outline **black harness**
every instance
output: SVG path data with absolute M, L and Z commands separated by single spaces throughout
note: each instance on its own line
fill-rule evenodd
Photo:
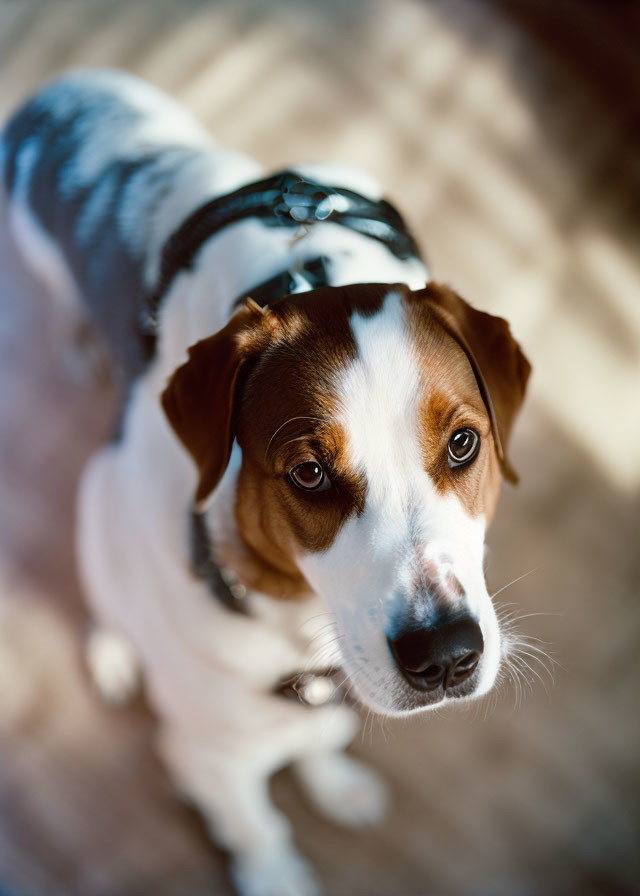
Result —
M 233 192 L 209 201 L 192 213 L 168 239 L 162 251 L 157 288 L 145 305 L 140 322 L 144 337 L 155 336 L 158 311 L 163 298 L 179 272 L 191 269 L 199 251 L 206 242 L 223 228 L 248 218 L 257 218 L 269 226 L 296 228 L 309 227 L 316 223 L 330 221 L 383 243 L 392 254 L 401 260 L 421 258 L 418 247 L 398 211 L 386 200 L 372 200 L 348 189 L 312 182 L 291 171 L 284 171 L 263 180 L 246 185 Z M 291 293 L 329 285 L 327 268 L 330 261 L 322 256 L 304 263 L 303 270 L 285 271 L 246 292 L 259 304 L 266 304 Z M 245 299 L 244 295 L 238 298 L 237 303 Z
M 247 218 L 257 218 L 269 226 L 307 228 L 317 223 L 331 221 L 382 243 L 398 259 L 421 259 L 418 247 L 397 210 L 386 200 L 372 200 L 350 190 L 310 181 L 291 171 L 284 171 L 207 202 L 191 214 L 168 239 L 162 251 L 158 283 L 155 291 L 145 304 L 140 317 L 140 334 L 148 354 L 153 354 L 156 340 L 158 313 L 162 300 L 179 273 L 192 268 L 199 251 L 208 240 L 222 229 Z M 246 600 L 247 589 L 230 571 L 222 569 L 216 562 L 214 546 L 203 514 L 192 512 L 190 524 L 191 561 L 194 574 L 205 582 L 213 596 L 232 612 L 247 614 Z M 331 259 L 318 255 L 255 286 L 236 299 L 234 307 L 250 297 L 262 307 L 290 294 L 307 291 L 330 284 L 329 270 Z M 310 705 L 318 705 L 334 698 L 340 691 L 332 683 L 333 669 L 295 675 L 279 684 L 275 690 L 283 696 L 293 696 Z

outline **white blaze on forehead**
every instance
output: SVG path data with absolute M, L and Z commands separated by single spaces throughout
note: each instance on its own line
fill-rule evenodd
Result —
M 348 519 L 327 551 L 302 554 L 297 560 L 305 578 L 335 614 L 344 666 L 363 701 L 383 712 L 406 709 L 417 697 L 402 677 L 388 649 L 387 638 L 409 624 L 431 625 L 432 612 L 444 610 L 440 596 L 437 607 L 424 590 L 423 573 L 430 562 L 436 565 L 440 582 L 446 584 L 448 572 L 462 584 L 464 596 L 451 588 L 450 602 L 453 609 L 471 613 L 481 624 L 485 647 L 479 673 L 477 693 L 484 693 L 494 681 L 500 658 L 500 642 L 496 618 L 485 586 L 482 567 L 484 518 L 472 518 L 456 495 L 439 493 L 425 467 L 419 427 L 419 408 L 429 384 L 429 374 L 423 372 L 411 337 L 402 296 L 390 289 L 380 310 L 370 316 L 354 313 L 350 320 L 357 353 L 340 374 L 336 385 L 339 402 L 338 417 L 345 431 L 347 452 L 354 469 L 366 476 L 365 504 L 363 512 Z
M 389 582 L 389 590 L 399 587 L 411 590 L 417 568 L 429 558 L 447 557 L 453 572 L 468 592 L 472 592 L 471 580 L 482 575 L 483 518 L 472 519 L 456 495 L 439 493 L 426 467 L 419 426 L 419 408 L 429 387 L 429 377 L 420 368 L 420 361 L 412 341 L 402 295 L 390 289 L 379 312 L 369 315 L 354 313 L 350 320 L 357 354 L 341 375 L 339 387 L 339 419 L 345 431 L 347 455 L 354 469 L 365 476 L 365 506 L 362 515 L 347 522 L 332 549 L 332 559 L 340 567 L 338 556 L 345 551 L 344 563 L 352 556 L 369 556 L 368 570 L 380 587 Z
M 375 506 L 384 505 L 386 512 L 406 508 L 418 479 L 426 478 L 418 433 L 417 416 L 421 387 L 421 380 L 416 358 L 411 346 L 405 310 L 399 293 L 392 291 L 386 297 L 381 310 L 371 315 L 353 313 L 350 322 L 357 350 L 356 356 L 341 377 L 339 392 L 340 418 L 347 436 L 347 451 L 354 468 L 365 475 L 367 482 L 367 504 Z

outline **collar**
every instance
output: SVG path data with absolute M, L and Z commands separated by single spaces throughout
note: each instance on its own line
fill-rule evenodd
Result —
M 191 518 L 191 552 L 192 568 L 196 576 L 204 580 L 213 596 L 230 611 L 248 616 L 247 597 L 247 589 L 234 574 L 218 565 L 215 560 L 214 547 L 210 538 L 205 516 L 192 511 Z M 335 682 L 340 670 L 331 668 L 300 672 L 283 678 L 274 686 L 273 693 L 278 696 L 299 701 L 309 707 L 318 707 L 337 700 L 344 696 L 343 691 L 344 680 Z
M 194 574 L 205 582 L 211 594 L 229 610 L 243 614 L 248 614 L 248 609 L 246 603 L 247 589 L 231 571 L 221 568 L 216 561 L 213 543 L 209 531 L 205 515 L 192 510 L 190 517 L 190 536 L 191 564 Z
M 257 304 L 263 307 L 287 295 L 309 291 L 330 284 L 329 271 L 330 260 L 324 256 L 318 256 L 299 263 L 295 267 L 281 272 L 275 276 L 253 287 L 238 297 L 234 303 L 234 310 L 249 298 L 253 299 Z
M 281 681 L 275 688 L 274 693 L 279 696 L 291 699 L 297 699 L 305 705 L 311 707 L 323 706 L 331 702 L 337 702 L 345 698 L 344 687 L 344 673 L 334 668 L 328 668 L 324 670 L 298 673 Z M 340 680 L 336 681 L 337 675 L 341 675 Z

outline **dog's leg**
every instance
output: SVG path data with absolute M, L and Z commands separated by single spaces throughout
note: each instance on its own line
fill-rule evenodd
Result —
M 113 704 L 122 704 L 133 698 L 138 692 L 140 685 L 140 670 L 134 648 L 126 637 L 112 631 L 96 627 L 89 634 L 86 646 L 86 658 L 93 682 L 104 700 Z
M 231 874 L 237 889 L 244 896 L 317 896 L 319 890 L 312 871 L 293 846 L 289 823 L 271 802 L 268 791 L 268 779 L 271 769 L 265 770 L 265 743 L 257 736 L 253 755 L 245 743 L 237 750 L 228 745 L 218 754 L 211 743 L 193 740 L 181 730 L 165 728 L 160 739 L 160 752 L 184 795 L 195 804 L 203 814 L 215 842 L 231 854 Z
M 309 755 L 295 764 L 294 770 L 302 786 L 316 809 L 336 824 L 352 828 L 360 828 L 377 824 L 385 817 L 389 802 L 387 788 L 378 774 L 364 763 L 342 752 L 326 752 Z
M 294 772 L 305 792 L 316 809 L 335 823 L 352 828 L 366 827 L 380 822 L 386 813 L 389 802 L 387 787 L 376 772 L 358 759 L 345 754 L 343 750 L 351 743 L 359 726 L 359 719 L 357 715 L 344 707 L 327 707 L 324 712 L 327 722 L 323 722 L 319 733 L 322 737 L 310 740 L 306 753 L 296 760 L 293 765 Z M 329 724 L 333 730 L 333 743 L 327 743 L 326 728 Z

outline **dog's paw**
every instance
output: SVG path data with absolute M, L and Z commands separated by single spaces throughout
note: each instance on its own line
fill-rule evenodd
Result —
M 230 868 L 232 880 L 241 896 L 320 896 L 320 888 L 311 868 L 294 849 L 290 848 L 275 855 L 267 856 L 257 856 L 253 855 L 237 856 L 232 860 Z
M 307 757 L 296 765 L 296 771 L 299 778 L 315 807 L 328 818 L 336 823 L 349 828 L 358 828 L 372 826 L 382 821 L 388 809 L 389 797 L 387 787 L 377 773 L 359 760 L 342 753 L 332 753 Z
M 132 699 L 138 692 L 140 685 L 140 674 L 137 659 L 133 648 L 127 639 L 120 635 L 105 630 L 95 629 L 89 635 L 86 647 L 87 662 L 93 682 L 103 699 L 110 703 L 120 705 Z

